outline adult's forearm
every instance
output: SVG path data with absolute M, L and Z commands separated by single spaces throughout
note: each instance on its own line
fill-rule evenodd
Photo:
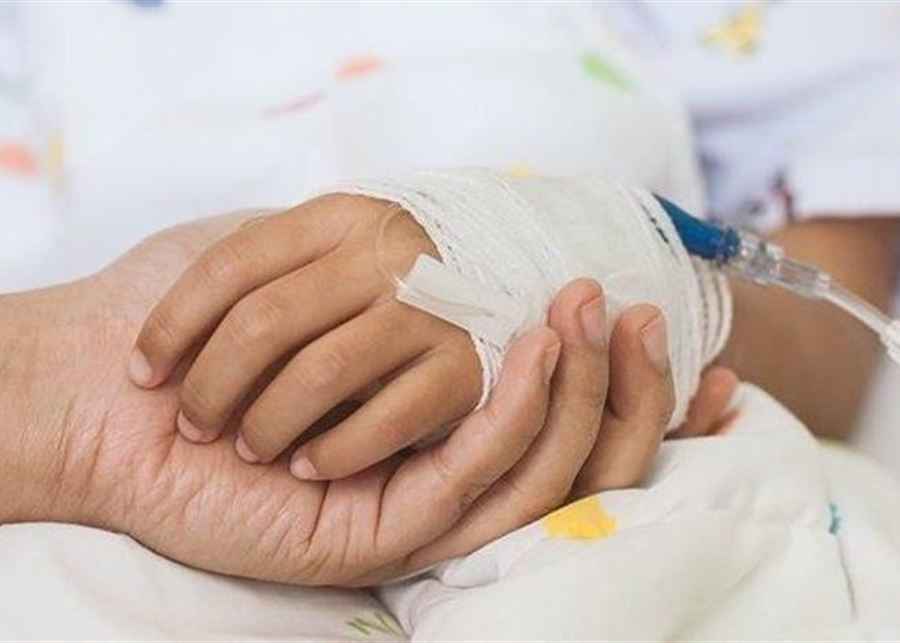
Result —
M 73 422 L 79 413 L 67 369 L 79 355 L 67 351 L 70 344 L 80 340 L 73 333 L 66 334 L 66 319 L 69 312 L 65 299 L 49 295 L 53 292 L 48 290 L 34 293 L 0 296 L 0 523 L 46 520 L 76 520 L 82 494 L 77 487 L 78 476 L 83 468 L 73 466 L 72 455 L 78 448 L 64 431 L 66 425 Z
M 826 304 L 802 299 L 788 293 L 744 284 L 734 284 L 735 306 L 734 330 L 722 360 L 737 370 L 743 379 L 757 384 L 769 391 L 796 414 L 819 436 L 844 437 L 857 414 L 877 365 L 881 351 L 879 342 L 869 331 L 843 313 Z M 794 225 L 773 236 L 793 257 L 820 265 L 847 287 L 884 309 L 889 307 L 893 292 L 898 224 L 896 220 L 824 220 Z
M 40 493 L 35 493 L 35 486 L 39 478 L 45 476 L 47 472 L 38 472 L 39 465 L 33 461 L 33 444 L 37 436 L 32 424 L 35 413 L 30 404 L 32 378 L 36 368 L 35 363 L 37 339 L 34 330 L 26 330 L 28 307 L 24 296 L 0 296 L 0 381 L 0 523 L 34 519 L 39 510 L 37 505 Z

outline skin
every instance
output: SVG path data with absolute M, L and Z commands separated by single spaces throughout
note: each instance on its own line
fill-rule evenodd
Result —
M 125 533 L 161 554 L 196 567 L 244 577 L 304 584 L 369 584 L 419 569 L 436 561 L 467 552 L 547 512 L 572 496 L 639 481 L 646 472 L 671 409 L 671 377 L 646 352 L 647 329 L 658 329 L 659 312 L 646 306 L 628 311 L 615 328 L 610 346 L 584 332 L 580 312 L 603 295 L 596 283 L 577 281 L 562 291 L 553 306 L 550 326 L 526 332 L 513 346 L 497 392 L 484 410 L 468 419 L 451 437 L 415 454 L 390 458 L 359 474 L 335 482 L 295 480 L 283 459 L 268 467 L 252 466 L 237 458 L 230 440 L 198 445 L 182 438 L 175 427 L 182 373 L 153 391 L 133 386 L 125 373 L 128 356 L 143 320 L 175 278 L 211 244 L 237 228 L 247 216 L 210 219 L 166 231 L 140 245 L 103 272 L 75 283 L 35 292 L 0 297 L 0 431 L 0 523 L 40 520 L 82 523 Z
M 771 288 L 766 289 L 733 281 L 735 308 L 733 332 L 720 362 L 734 370 L 745 380 L 758 384 L 785 404 L 817 435 L 834 438 L 846 437 L 858 412 L 883 351 L 876 337 L 856 321 L 830 305 L 808 300 Z M 900 233 L 900 218 L 842 220 L 829 218 L 794 224 L 775 234 L 773 239 L 782 245 L 789 255 L 821 267 L 840 283 L 884 311 L 889 311 L 896 281 L 898 237 Z

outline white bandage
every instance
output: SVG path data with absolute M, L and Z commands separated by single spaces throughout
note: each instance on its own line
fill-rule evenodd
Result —
M 368 196 L 398 203 L 425 229 L 439 251 L 444 267 L 425 262 L 414 269 L 409 280 L 402 280 L 399 298 L 469 329 L 483 367 L 485 400 L 497 379 L 512 327 L 518 331 L 544 321 L 551 299 L 564 284 L 577 277 L 592 277 L 604 285 L 610 329 L 623 308 L 639 303 L 653 303 L 665 313 L 676 401 L 670 428 L 682 423 L 702 370 L 722 348 L 730 329 L 731 301 L 726 281 L 704 264 L 690 259 L 664 211 L 650 193 L 600 179 L 565 179 L 511 176 L 487 169 L 458 169 L 415 173 L 400 177 L 356 183 L 329 190 Z

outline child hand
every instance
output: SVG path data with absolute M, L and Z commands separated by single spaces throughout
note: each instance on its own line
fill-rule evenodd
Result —
M 381 253 L 375 250 L 386 217 L 397 214 L 398 206 L 364 197 L 333 195 L 316 199 L 285 212 L 253 220 L 213 246 L 185 271 L 147 318 L 137 340 L 130 367 L 132 380 L 143 387 L 156 387 L 168 379 L 195 347 L 200 347 L 181 384 L 178 428 L 189 441 L 210 442 L 219 437 L 233 416 L 240 421 L 235 449 L 248 462 L 271 462 L 338 404 L 375 388 L 374 396 L 333 428 L 308 440 L 295 451 L 290 470 L 301 479 L 330 479 L 344 477 L 368 467 L 465 416 L 474 408 L 481 394 L 481 367 L 468 333 L 394 299 L 394 286 L 378 266 L 379 256 L 388 256 L 395 265 L 409 267 L 420 253 L 436 253 L 426 233 L 404 212 L 390 218 L 390 235 L 383 235 Z

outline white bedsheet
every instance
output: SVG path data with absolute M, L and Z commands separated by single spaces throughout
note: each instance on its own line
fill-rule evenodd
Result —
M 400 629 L 371 594 L 361 590 L 315 589 L 254 582 L 194 570 L 156 555 L 125 536 L 79 526 L 37 523 L 0 527 L 0 640 L 144 640 L 177 641 L 185 640 L 342 641 L 358 638 L 369 641 L 405 640 Z
M 785 411 L 759 390 L 745 386 L 740 391 L 739 419 L 724 436 L 667 442 L 646 488 L 608 492 L 586 499 L 420 577 L 380 589 L 381 604 L 369 592 L 287 587 L 206 574 L 163 559 L 125 537 L 81 527 L 39 524 L 0 527 L 0 638 L 23 640 L 406 640 L 401 625 L 413 640 L 789 640 L 895 640 L 900 634 L 900 513 L 900 489 L 892 477 L 867 459 L 843 448 L 821 446 Z

